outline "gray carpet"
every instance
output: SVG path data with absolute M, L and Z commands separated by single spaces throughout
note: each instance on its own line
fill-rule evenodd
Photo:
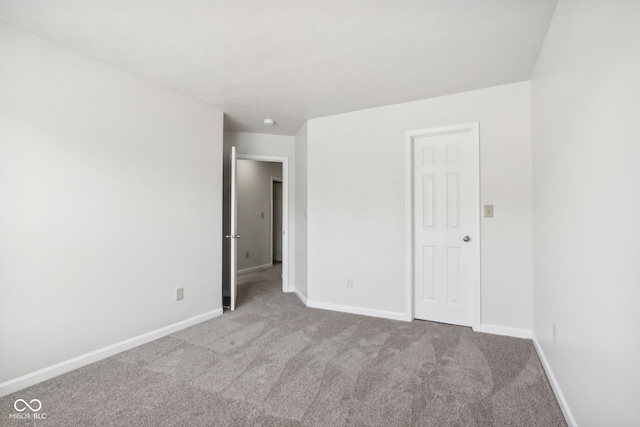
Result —
M 527 340 L 476 333 L 467 328 L 421 321 L 409 323 L 307 308 L 292 294 L 283 294 L 280 289 L 280 268 L 276 267 L 268 271 L 241 276 L 236 311 L 50 380 L 0 399 L 0 425 L 15 426 L 358 426 L 566 426 L 565 422 L 531 342 Z M 41 400 L 47 419 L 42 421 L 8 419 L 17 398 Z

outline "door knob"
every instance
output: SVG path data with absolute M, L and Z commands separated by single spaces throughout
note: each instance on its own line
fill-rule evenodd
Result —
M 469 236 L 467 235 L 463 237 L 463 241 L 465 242 L 469 242 L 471 240 Z

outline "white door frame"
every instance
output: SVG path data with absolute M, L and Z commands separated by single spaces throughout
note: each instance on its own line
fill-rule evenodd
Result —
M 237 153 L 237 160 L 248 160 L 272 162 L 277 162 L 282 163 L 283 207 L 282 217 L 283 229 L 282 254 L 282 288 L 284 292 L 289 292 L 289 226 L 288 217 L 289 211 L 288 188 L 289 183 L 288 164 L 288 158 L 280 156 L 270 156 L 243 154 Z
M 409 131 L 405 132 L 405 293 L 406 297 L 405 304 L 405 320 L 410 321 L 414 320 L 414 288 L 415 284 L 414 269 L 414 208 L 413 191 L 414 171 L 413 165 L 414 155 L 413 150 L 414 138 L 419 136 L 471 132 L 474 144 L 471 148 L 473 158 L 474 172 L 476 179 L 474 210 L 475 224 L 478 235 L 472 240 L 474 250 L 473 275 L 471 295 L 472 317 L 472 329 L 478 330 L 481 323 L 481 280 L 480 247 L 481 237 L 480 220 L 481 216 L 480 203 L 480 173 L 479 150 L 479 122 Z
M 237 234 L 237 184 L 237 156 L 236 147 L 232 145 L 229 159 L 230 157 L 230 224 L 229 235 L 225 235 L 230 242 L 230 283 L 230 310 L 234 312 L 237 298 L 237 240 L 239 237 Z
M 275 182 L 283 183 L 283 179 L 281 178 L 271 176 L 270 179 L 271 184 L 270 189 L 270 248 L 270 264 L 273 265 L 273 235 L 274 215 L 273 217 L 274 209 L 274 195 L 273 191 L 274 183 Z M 284 191 L 284 184 L 283 189 Z

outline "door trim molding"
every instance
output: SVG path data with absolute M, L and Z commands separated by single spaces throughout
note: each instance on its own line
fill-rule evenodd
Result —
M 291 290 L 289 286 L 289 199 L 289 178 L 288 157 L 244 154 L 237 153 L 237 159 L 242 160 L 248 160 L 272 162 L 277 162 L 282 163 L 283 207 L 282 217 L 283 229 L 282 256 L 282 288 L 285 293 Z
M 475 224 L 478 235 L 473 241 L 474 253 L 471 309 L 472 311 L 472 329 L 479 330 L 481 323 L 481 276 L 480 251 L 481 233 L 480 222 L 481 216 L 480 201 L 479 122 L 415 130 L 405 132 L 405 316 L 404 320 L 411 322 L 414 318 L 414 220 L 413 182 L 414 178 L 413 157 L 414 138 L 426 135 L 432 136 L 456 133 L 470 133 L 474 141 L 471 151 L 473 157 L 474 173 L 476 177 L 474 190 Z

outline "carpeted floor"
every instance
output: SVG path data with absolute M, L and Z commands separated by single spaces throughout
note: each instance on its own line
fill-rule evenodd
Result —
M 392 427 L 415 426 L 566 426 L 563 417 L 531 342 L 527 340 L 476 333 L 469 328 L 419 321 L 408 323 L 306 308 L 295 295 L 281 293 L 279 266 L 267 271 L 241 276 L 236 311 L 58 377 L 0 399 L 0 425 L 15 426 L 291 426 L 377 426 Z M 41 400 L 46 419 L 35 421 L 8 419 L 17 398 Z

